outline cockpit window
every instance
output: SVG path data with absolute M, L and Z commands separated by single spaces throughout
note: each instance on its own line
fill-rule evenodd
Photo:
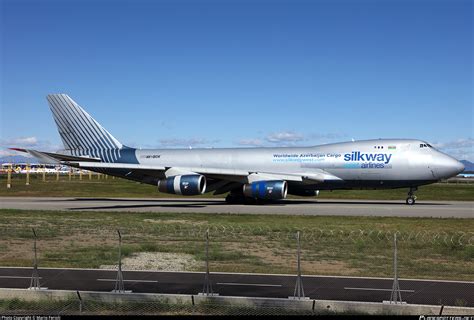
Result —
M 420 148 L 429 148 L 427 147 L 431 148 L 433 147 L 429 144 L 421 143 L 420 146 Z

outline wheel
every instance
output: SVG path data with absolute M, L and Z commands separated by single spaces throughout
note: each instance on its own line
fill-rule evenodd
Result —
M 415 198 L 413 197 L 408 197 L 406 200 L 406 204 L 409 205 L 414 205 L 415 203 Z
M 256 205 L 258 200 L 254 198 L 248 197 L 244 197 L 244 204 L 247 205 Z
M 226 203 L 231 204 L 235 204 L 242 203 L 243 200 L 242 197 L 240 197 L 236 195 L 232 194 L 228 194 L 225 199 Z
M 245 204 L 246 199 L 247 198 L 243 196 L 244 195 L 231 193 L 227 195 L 225 199 L 226 203 L 231 204 Z
M 225 199 L 226 203 L 231 204 L 233 204 L 235 200 L 233 196 L 230 194 L 228 194 Z

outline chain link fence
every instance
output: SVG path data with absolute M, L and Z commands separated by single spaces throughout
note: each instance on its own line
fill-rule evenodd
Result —
M 274 228 L 267 226 L 244 226 L 228 224 L 198 225 L 186 225 L 178 223 L 176 224 L 157 224 L 152 227 L 153 233 L 157 236 L 157 240 L 169 238 L 203 239 L 208 231 L 216 241 L 223 240 L 233 240 L 248 236 L 264 236 L 268 240 L 294 240 L 297 232 L 301 232 L 301 239 L 310 243 L 318 243 L 336 240 L 344 242 L 356 242 L 361 241 L 369 243 L 391 242 L 396 233 L 399 242 L 465 247 L 474 246 L 474 231 L 443 231 L 417 230 L 413 231 L 374 229 L 346 229 L 298 228 L 294 227 Z M 15 236 L 21 238 L 32 238 L 31 228 L 25 227 L 21 228 L 0 226 L 0 231 L 3 235 L 0 239 L 9 236 Z M 64 229 L 60 228 L 38 228 L 44 239 L 72 232 L 71 228 Z M 92 232 L 113 237 L 116 233 L 116 229 L 110 228 L 105 229 L 99 228 Z M 129 238 L 135 238 L 137 231 L 149 232 L 145 229 L 132 230 L 125 226 L 120 229 L 124 234 L 128 234 Z
M 40 267 L 115 268 L 117 263 L 118 238 L 116 229 L 120 229 L 123 238 L 122 255 L 124 259 L 124 269 L 133 270 L 204 271 L 206 231 L 210 234 L 209 257 L 212 271 L 217 272 L 273 273 L 294 274 L 296 265 L 296 233 L 300 231 L 302 266 L 304 274 L 322 274 L 390 277 L 392 273 L 392 245 L 395 234 L 399 245 L 400 277 L 425 278 L 445 278 L 451 276 L 453 280 L 469 280 L 474 266 L 474 232 L 449 229 L 445 231 L 415 228 L 409 229 L 363 228 L 326 228 L 233 224 L 182 223 L 177 221 L 169 221 L 165 223 L 156 223 L 150 219 L 147 223 L 136 226 L 111 227 L 103 226 L 92 227 L 78 223 L 72 223 L 67 227 L 48 224 L 33 225 L 38 235 L 38 254 Z M 28 227 L 7 226 L 0 223 L 0 266 L 31 266 L 33 241 L 32 229 Z M 158 265 L 166 260 L 170 261 L 170 266 Z
M 48 315 L 276 315 L 309 315 L 334 314 L 334 312 L 328 311 L 320 311 L 316 312 L 309 308 L 303 308 L 298 304 L 284 306 L 270 303 L 265 306 L 252 306 L 238 305 L 221 301 L 207 301 L 194 304 L 188 303 L 174 303 L 158 301 L 150 301 L 142 302 L 135 300 L 128 300 L 124 299 L 120 302 L 107 302 L 90 299 L 85 299 L 81 301 L 77 299 L 27 301 L 19 299 L 11 299 L 9 300 L 0 300 L 0 313 L 3 315 L 33 315 L 37 314 Z
M 472 281 L 472 271 L 474 267 L 474 232 L 466 228 L 461 230 L 453 228 L 431 230 L 427 227 L 389 228 L 381 224 L 372 228 L 330 227 L 256 224 L 184 222 L 177 219 L 159 220 L 151 215 L 140 224 L 115 224 L 104 219 L 103 223 L 93 226 L 84 219 L 71 220 L 67 226 L 50 219 L 20 226 L 0 222 L 0 263 L 5 266 L 16 266 L 31 267 L 33 256 L 33 234 L 31 227 L 35 228 L 38 238 L 38 249 L 39 267 L 117 268 L 118 250 L 117 228 L 122 234 L 123 269 L 129 270 L 205 271 L 205 249 L 206 232 L 210 233 L 209 262 L 211 272 L 234 272 L 296 275 L 297 270 L 296 247 L 296 233 L 300 231 L 301 251 L 301 269 L 303 275 L 321 275 L 375 277 L 393 277 L 393 240 L 396 234 L 398 245 L 398 273 L 400 278 L 413 278 L 465 280 Z M 108 303 L 92 299 L 84 300 L 81 305 L 76 298 L 69 301 L 40 301 L 34 302 L 15 299 L 0 300 L 0 313 L 5 314 L 96 314 L 154 314 L 185 315 L 189 314 L 250 315 L 313 314 L 312 312 L 274 306 L 259 307 L 235 306 L 211 302 L 193 305 L 166 304 L 155 302 Z M 455 305 L 466 306 L 466 292 L 461 292 Z M 433 298 L 430 304 L 441 305 L 442 291 L 439 297 Z
M 465 232 L 461 231 L 448 232 L 442 231 L 441 232 L 425 230 L 421 231 L 409 231 L 370 229 L 365 230 L 361 229 L 352 230 L 342 229 L 298 228 L 289 227 L 282 229 L 277 229 L 266 226 L 256 226 L 258 227 L 225 225 L 226 224 L 207 226 L 185 226 L 177 224 L 178 225 L 158 225 L 154 228 L 158 234 L 182 237 L 203 238 L 208 230 L 214 239 L 239 239 L 244 236 L 267 236 L 269 240 L 294 240 L 296 232 L 300 231 L 302 240 L 312 243 L 320 243 L 326 241 L 331 241 L 335 239 L 346 242 L 356 242 L 361 241 L 369 243 L 393 241 L 394 234 L 397 234 L 398 241 L 425 244 L 453 246 L 474 246 L 474 231 Z

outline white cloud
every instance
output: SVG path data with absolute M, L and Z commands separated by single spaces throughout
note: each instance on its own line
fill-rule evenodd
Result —
M 247 146 L 263 146 L 264 144 L 264 142 L 260 139 L 242 139 L 237 142 L 238 145 Z
M 239 140 L 235 143 L 238 145 L 251 146 L 289 146 L 308 145 L 321 144 L 331 142 L 340 141 L 347 136 L 347 134 L 337 133 L 313 133 L 305 135 L 292 131 L 282 131 L 268 134 L 262 138 L 247 138 Z
M 0 156 L 4 157 L 11 156 L 18 156 L 16 155 L 28 156 L 28 154 L 8 149 L 9 148 L 19 148 L 32 149 L 42 151 L 55 152 L 63 148 L 63 147 L 52 143 L 46 140 L 40 140 L 35 137 L 11 137 L 9 138 L 4 138 L 0 139 L 0 147 L 2 148 L 0 151 Z
M 474 139 L 472 138 L 462 138 L 457 140 L 441 143 L 435 143 L 434 145 L 439 148 L 451 149 L 468 148 L 473 148 L 474 146 Z
M 348 137 L 348 135 L 343 133 L 313 133 L 309 135 L 310 140 L 311 139 L 317 140 L 319 141 L 340 140 L 344 139 Z
M 15 147 L 33 147 L 37 145 L 39 140 L 35 137 L 14 137 L 16 138 L 12 138 L 2 139 L 0 141 L 0 145 L 10 146 Z
M 294 132 L 288 131 L 284 131 L 282 132 L 272 133 L 266 136 L 265 140 L 271 143 L 280 144 L 285 144 L 289 143 L 292 144 L 297 142 L 304 141 L 305 139 L 303 135 Z
M 11 157 L 20 155 L 31 158 L 32 156 L 26 153 L 19 152 L 17 151 L 6 149 L 0 149 L 0 157 L 2 158 L 7 157 Z
M 218 143 L 220 141 L 217 139 L 213 140 L 209 140 L 204 138 L 191 138 L 187 139 L 183 138 L 171 138 L 167 139 L 160 139 L 159 142 L 160 146 L 165 147 L 187 147 L 200 146 Z
M 433 146 L 450 155 L 460 160 L 465 160 L 474 161 L 474 138 L 462 138 L 447 142 L 441 142 L 433 143 Z

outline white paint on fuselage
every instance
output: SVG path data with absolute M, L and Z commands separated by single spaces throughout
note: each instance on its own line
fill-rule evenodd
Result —
M 378 180 L 382 181 L 397 180 L 417 180 L 424 181 L 441 179 L 457 174 L 454 169 L 436 175 L 433 169 L 440 167 L 441 163 L 457 161 L 433 148 L 420 148 L 420 144 L 427 144 L 419 140 L 385 139 L 350 142 L 337 143 L 310 147 L 253 148 L 191 149 L 171 149 L 137 150 L 136 154 L 138 161 L 142 164 L 178 168 L 208 168 L 244 170 L 250 172 L 285 173 L 312 173 L 322 169 L 344 180 Z

